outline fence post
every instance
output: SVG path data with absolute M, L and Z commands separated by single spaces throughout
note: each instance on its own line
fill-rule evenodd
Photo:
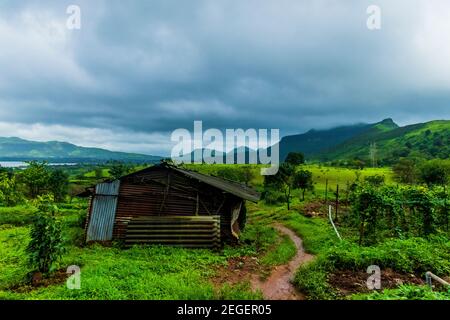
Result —
M 339 221 L 338 220 L 338 214 L 339 198 L 339 184 L 337 184 L 336 194 L 335 207 L 335 222 Z

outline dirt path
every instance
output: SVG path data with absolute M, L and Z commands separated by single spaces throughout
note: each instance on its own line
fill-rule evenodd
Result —
M 297 248 L 296 256 L 287 264 L 278 266 L 273 269 L 269 277 L 265 281 L 261 281 L 258 276 L 254 276 L 251 281 L 252 286 L 254 290 L 259 290 L 262 292 L 264 299 L 271 300 L 300 300 L 305 299 L 304 295 L 299 292 L 298 291 L 291 282 L 293 279 L 296 271 L 300 265 L 312 259 L 312 255 L 305 253 L 303 248 L 302 241 L 293 231 L 279 224 L 275 225 L 275 227 L 278 231 L 289 236 Z

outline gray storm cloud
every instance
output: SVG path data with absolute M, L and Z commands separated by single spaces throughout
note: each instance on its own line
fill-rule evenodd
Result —
M 450 117 L 450 42 L 450 3 L 446 1 L 377 1 L 382 13 L 382 30 L 371 31 L 366 28 L 366 9 L 374 1 L 291 0 L 185 1 L 155 1 L 57 1 L 3 1 L 0 5 L 0 136 L 20 135 L 29 139 L 45 140 L 54 137 L 76 143 L 137 152 L 167 153 L 170 143 L 170 131 L 179 128 L 192 128 L 193 120 L 202 120 L 205 126 L 219 128 L 280 128 L 282 134 L 297 133 L 312 128 L 324 128 L 341 124 L 380 120 L 389 116 L 401 124 Z M 76 3 L 81 9 L 81 30 L 66 29 L 66 7 Z

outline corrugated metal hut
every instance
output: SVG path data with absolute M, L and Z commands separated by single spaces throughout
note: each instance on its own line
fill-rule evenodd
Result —
M 90 193 L 91 198 L 86 225 L 86 242 L 116 240 L 123 241 L 125 245 L 142 244 L 163 244 L 188 247 L 216 247 L 225 241 L 232 241 L 238 238 L 240 231 L 244 226 L 246 217 L 245 200 L 257 202 L 260 194 L 238 183 L 165 164 L 160 164 L 125 176 L 118 180 L 101 183 L 95 186 Z

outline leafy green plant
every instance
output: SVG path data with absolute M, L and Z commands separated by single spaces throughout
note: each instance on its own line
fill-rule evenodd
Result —
M 39 211 L 37 212 L 33 222 L 30 234 L 31 239 L 28 245 L 27 250 L 29 257 L 29 263 L 35 270 L 45 274 L 54 271 L 57 262 L 61 257 L 64 250 L 63 245 L 61 226 L 61 223 L 57 217 L 58 209 L 53 203 L 53 196 L 46 195 L 48 196 L 39 196 L 38 199 L 37 207 Z
M 26 169 L 21 172 L 20 177 L 21 181 L 25 184 L 28 189 L 28 193 L 30 197 L 34 199 L 38 196 L 44 193 L 48 187 L 49 177 L 50 179 L 50 174 L 47 162 L 29 161 Z
M 69 180 L 69 176 L 67 173 L 60 169 L 56 169 L 51 172 L 48 182 L 48 188 L 50 192 L 54 195 L 55 201 L 59 202 L 63 202 L 65 198 L 68 194 Z
M 5 173 L 0 173 L 0 204 L 2 204 L 9 207 L 14 206 L 23 202 L 24 200 L 24 196 L 19 188 L 18 181 L 17 183 L 16 178 L 13 174 Z
M 306 190 L 310 190 L 310 191 L 314 190 L 313 177 L 312 172 L 308 170 L 301 169 L 294 174 L 294 186 L 302 191 L 302 201 L 306 200 L 305 199 L 305 194 Z

